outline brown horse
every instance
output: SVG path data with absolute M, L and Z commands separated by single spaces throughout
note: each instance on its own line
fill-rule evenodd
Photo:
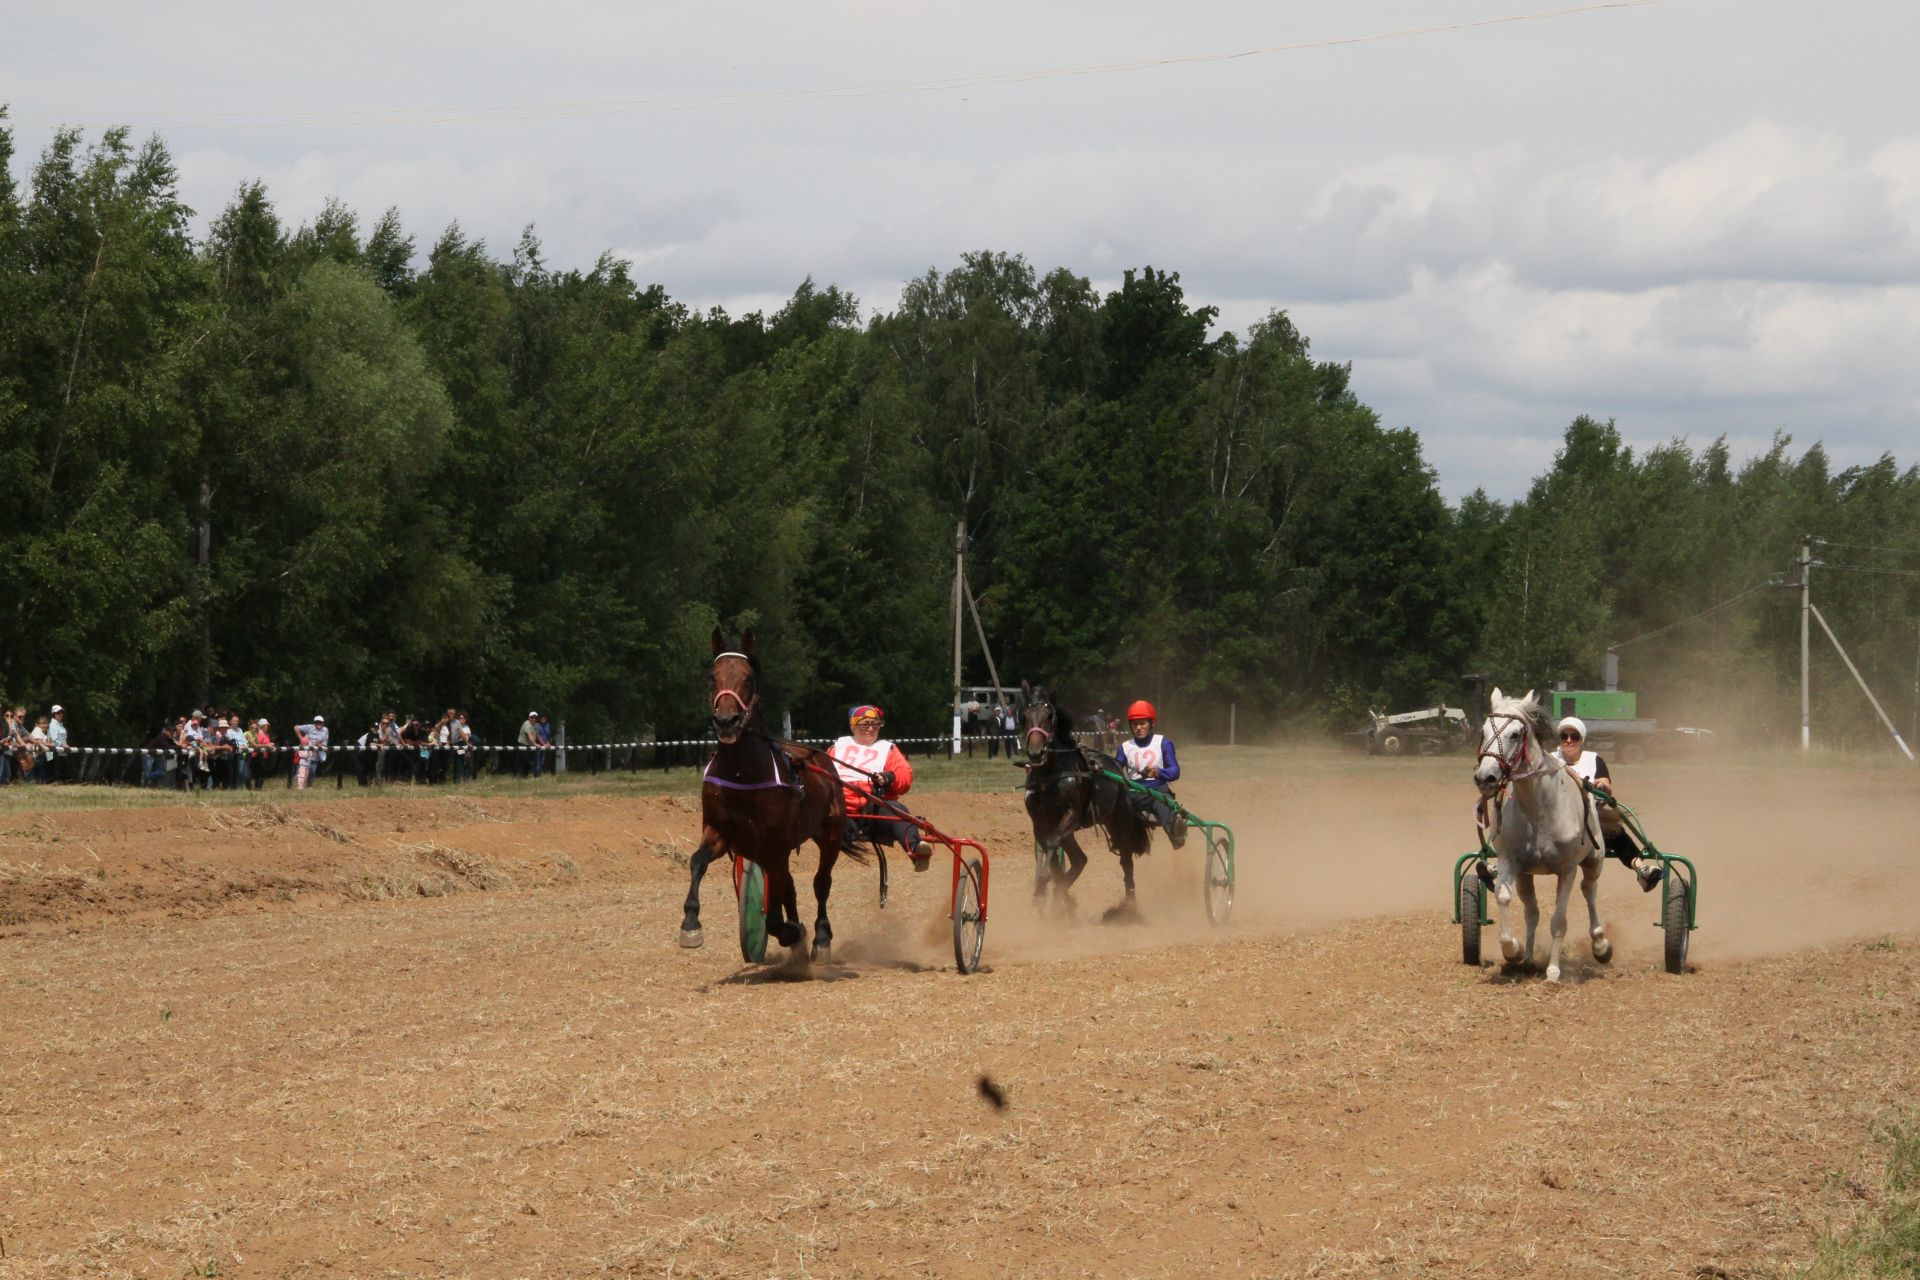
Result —
M 719 743 L 702 780 L 702 841 L 690 862 L 691 880 L 680 937 L 683 947 L 699 947 L 704 940 L 699 917 L 699 886 L 710 863 L 723 854 L 746 858 L 765 872 L 769 934 L 791 950 L 804 942 L 807 934 L 798 917 L 796 888 L 788 861 L 804 841 L 812 839 L 821 855 L 813 883 L 817 906 L 812 958 L 827 958 L 833 934 L 826 910 L 833 868 L 840 853 L 846 816 L 842 791 L 834 774 L 809 763 L 810 749 L 778 742 L 758 729 L 758 664 L 753 630 L 749 627 L 734 650 L 717 627 L 712 636 L 713 656 L 710 691 L 711 727 Z

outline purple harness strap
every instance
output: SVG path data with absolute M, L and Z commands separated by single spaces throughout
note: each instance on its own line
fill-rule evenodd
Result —
M 778 788 L 795 789 L 799 784 L 780 777 L 780 752 L 776 750 L 771 752 L 772 764 L 775 776 L 773 780 L 750 783 L 737 782 L 712 776 L 711 771 L 714 761 L 710 759 L 703 773 L 703 785 L 714 785 L 725 789 L 743 791 L 751 791 Z
M 777 780 L 752 783 L 742 783 L 708 776 L 703 778 L 703 785 L 714 785 L 725 789 L 747 791 L 777 788 L 788 788 L 794 784 Z

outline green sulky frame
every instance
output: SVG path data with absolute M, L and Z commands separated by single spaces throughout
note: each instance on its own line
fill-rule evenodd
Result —
M 1210 848 L 1222 837 L 1224 845 L 1225 879 L 1214 883 L 1212 869 L 1208 869 L 1209 889 L 1217 887 L 1226 889 L 1226 909 L 1230 910 L 1232 892 L 1236 883 L 1235 837 L 1231 827 L 1224 823 L 1207 820 L 1187 809 L 1171 792 L 1150 788 L 1112 769 L 1102 769 L 1105 775 L 1120 782 L 1132 791 L 1156 796 L 1166 801 L 1172 809 L 1186 820 L 1189 826 L 1202 828 Z M 1214 923 L 1224 923 L 1223 914 L 1214 918 Z M 1209 915 L 1214 911 L 1209 891 Z
M 1605 790 L 1583 781 L 1584 788 L 1599 800 L 1615 809 L 1642 847 L 1643 855 L 1658 858 L 1667 872 L 1662 881 L 1662 919 L 1654 921 L 1657 926 L 1663 924 L 1667 906 L 1674 889 L 1679 868 L 1684 867 L 1685 899 L 1688 931 L 1696 929 L 1698 904 L 1697 873 L 1694 865 L 1688 858 L 1659 849 L 1646 833 L 1636 813 Z M 1455 861 L 1452 879 L 1453 923 L 1460 923 L 1461 884 L 1469 863 L 1479 863 L 1496 856 L 1486 842 L 1484 833 L 1480 833 L 1480 849 L 1462 855 Z M 1483 893 L 1481 897 L 1481 925 L 1489 925 L 1493 922 Z

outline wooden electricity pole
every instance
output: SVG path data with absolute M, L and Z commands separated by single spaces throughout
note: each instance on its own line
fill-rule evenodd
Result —
M 956 558 L 952 598 L 953 646 L 952 750 L 956 755 L 962 750 L 962 643 L 964 623 L 962 606 L 971 617 L 976 637 L 987 665 L 997 701 L 1002 686 L 978 610 L 976 601 L 966 576 L 964 561 L 967 538 L 966 525 L 963 518 L 957 525 L 955 550 Z
M 1811 607 L 1810 595 L 1811 535 L 1803 535 L 1800 575 L 1801 598 L 1800 629 L 1801 744 L 1803 752 L 1810 749 L 1809 631 Z
M 957 524 L 955 547 L 955 571 L 951 595 L 951 604 L 953 631 L 953 673 L 951 707 L 952 713 L 952 753 L 957 756 L 962 748 L 961 740 L 962 638 L 963 629 L 962 598 L 964 587 L 964 557 L 966 538 L 966 525 L 963 517 Z

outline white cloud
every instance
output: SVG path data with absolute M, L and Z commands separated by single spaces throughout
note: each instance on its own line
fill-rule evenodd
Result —
M 1779 428 L 1856 461 L 1893 447 L 1911 461 L 1920 397 L 1908 354 L 1920 337 L 1920 96 L 1907 63 L 1920 39 L 1920 7 L 1840 0 L 1813 9 L 1795 0 L 1678 0 L 1647 8 L 1157 71 L 809 103 L 441 125 L 179 130 L 168 135 L 203 227 L 246 178 L 262 177 L 290 227 L 338 195 L 368 223 L 394 205 L 424 251 L 453 219 L 504 256 L 531 221 L 553 266 L 585 266 L 610 246 L 688 305 L 771 310 L 806 276 L 852 290 L 867 308 L 892 306 L 904 280 L 980 247 L 1023 253 L 1041 270 L 1061 264 L 1105 282 L 1146 263 L 1181 272 L 1189 297 L 1241 328 L 1277 306 L 1293 312 L 1322 358 L 1354 362 L 1356 390 L 1392 424 L 1418 427 L 1451 495 L 1481 483 L 1515 497 L 1579 411 L 1614 417 L 1637 443 L 1724 433 L 1763 444 Z M 532 11 L 497 0 L 399 5 L 343 0 L 320 22 L 305 10 L 214 0 L 155 24 L 147 7 L 101 0 L 81 23 L 57 8 L 24 13 L 9 31 L 7 76 L 25 172 L 55 119 L 129 112 L 512 106 L 857 84 L 1242 48 L 1486 18 L 1514 11 L 1490 0 L 1325 0 L 1282 6 L 1235 0 L 1183 11 L 1145 0 L 1035 6 L 984 0 L 964 14 L 857 0 L 802 6 L 718 0 L 708 6 L 554 0 Z

